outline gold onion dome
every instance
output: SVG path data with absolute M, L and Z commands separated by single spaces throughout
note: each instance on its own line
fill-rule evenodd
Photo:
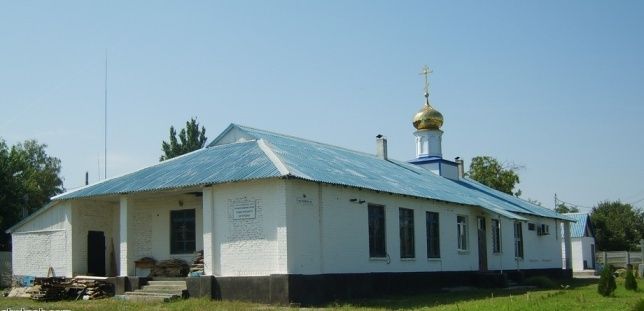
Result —
M 439 111 L 435 109 L 430 105 L 427 92 L 425 95 L 426 99 L 424 106 L 414 115 L 413 120 L 413 126 L 418 130 L 439 130 L 443 124 L 444 120 L 442 115 Z

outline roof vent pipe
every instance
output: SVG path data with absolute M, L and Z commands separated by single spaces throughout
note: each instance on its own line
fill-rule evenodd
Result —
M 387 151 L 387 141 L 385 137 L 380 134 L 376 136 L 377 140 L 376 141 L 376 154 L 377 158 L 384 160 L 388 160 Z
M 460 157 L 456 157 L 455 159 L 456 165 L 457 163 L 458 175 L 459 179 L 463 179 L 464 177 L 464 159 L 463 161 Z

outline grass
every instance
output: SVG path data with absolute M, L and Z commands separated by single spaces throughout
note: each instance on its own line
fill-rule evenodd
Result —
M 612 297 L 602 297 L 597 292 L 597 280 L 588 280 L 576 279 L 567 283 L 568 289 L 563 289 L 523 291 L 482 289 L 464 292 L 427 294 L 408 296 L 396 296 L 361 300 L 341 301 L 316 309 L 325 310 L 490 310 L 498 311 L 511 310 L 633 310 L 638 303 L 640 308 L 644 307 L 644 291 L 633 292 L 624 289 L 623 280 L 618 280 L 618 287 Z M 286 310 L 290 308 L 242 302 L 214 301 L 206 299 L 191 299 L 168 303 L 139 303 L 119 301 L 111 299 L 92 301 L 38 302 L 27 299 L 9 298 L 0 298 L 0 311 L 9 308 L 16 310 L 24 309 L 47 310 L 59 309 L 74 310 Z

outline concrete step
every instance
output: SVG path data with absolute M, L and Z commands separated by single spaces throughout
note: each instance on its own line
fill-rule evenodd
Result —
M 187 290 L 186 286 L 175 286 L 155 285 L 147 285 L 142 287 L 140 290 L 143 291 L 153 292 L 158 291 L 163 291 L 161 292 L 170 291 L 176 291 L 181 292 L 185 290 Z
M 122 295 L 117 295 L 113 298 L 115 299 L 129 301 L 135 301 L 158 302 L 169 302 L 180 299 L 182 297 L 177 295 L 165 294 L 153 294 L 149 293 L 144 295 L 138 294 L 134 294 L 134 292 L 129 292 Z
M 178 287 L 180 286 L 184 288 L 185 290 L 186 286 L 186 282 L 185 280 L 179 281 L 168 281 L 150 280 L 152 281 L 148 281 L 148 285 L 151 286 L 169 286 L 173 287 L 177 286 Z
M 114 298 L 132 301 L 150 301 L 167 302 L 187 297 L 187 287 L 185 278 L 171 278 L 169 279 L 164 279 L 160 280 L 156 279 L 148 282 L 148 285 L 146 285 L 141 288 L 134 291 L 124 293 L 124 295 L 119 295 Z

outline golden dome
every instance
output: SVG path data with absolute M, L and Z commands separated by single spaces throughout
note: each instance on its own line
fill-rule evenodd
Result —
M 431 106 L 428 99 L 427 99 L 423 108 L 416 113 L 413 118 L 413 126 L 418 130 L 439 130 L 443 124 L 444 120 L 442 114 Z

